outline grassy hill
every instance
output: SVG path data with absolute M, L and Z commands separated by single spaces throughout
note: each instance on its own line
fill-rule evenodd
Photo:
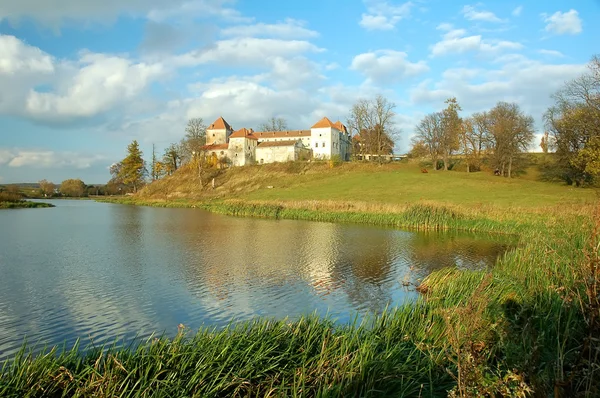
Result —
M 494 176 L 488 172 L 469 173 L 454 171 L 430 171 L 424 174 L 417 163 L 399 163 L 379 165 L 368 163 L 345 163 L 333 168 L 326 162 L 301 163 L 292 163 L 245 166 L 218 171 L 205 179 L 205 186 L 200 186 L 197 169 L 186 165 L 173 175 L 153 183 L 143 189 L 137 196 L 141 199 L 160 201 L 230 199 L 265 202 L 277 202 L 297 207 L 310 201 L 329 202 L 330 206 L 348 203 L 371 205 L 377 204 L 402 207 L 408 204 L 423 203 L 473 209 L 506 211 L 512 209 L 520 209 L 538 213 L 558 208 L 575 210 L 583 205 L 592 203 L 596 198 L 596 190 L 576 188 L 564 184 L 540 181 L 533 179 L 539 174 L 534 167 L 530 167 L 526 175 L 511 179 Z M 215 176 L 215 189 L 211 188 L 210 179 Z

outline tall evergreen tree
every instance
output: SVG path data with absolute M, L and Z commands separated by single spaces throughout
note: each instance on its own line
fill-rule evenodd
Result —
M 121 163 L 121 168 L 119 171 L 119 176 L 123 183 L 127 185 L 131 185 L 133 187 L 133 191 L 136 192 L 139 187 L 143 185 L 147 172 L 143 158 L 143 154 L 139 147 L 139 143 L 135 140 L 130 144 L 129 144 L 127 149 L 128 153 Z

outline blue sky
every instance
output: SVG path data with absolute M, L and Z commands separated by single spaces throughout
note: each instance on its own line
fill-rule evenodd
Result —
M 324 116 L 345 121 L 350 106 L 358 99 L 383 94 L 398 105 L 396 122 L 401 132 L 395 152 L 406 152 L 415 125 L 425 114 L 443 108 L 445 99 L 455 95 L 463 108 L 462 116 L 492 107 L 498 100 L 516 102 L 537 120 L 537 129 L 542 131 L 541 115 L 552 102 L 550 96 L 565 81 L 580 75 L 599 46 L 600 1 L 522 1 L 454 2 L 438 0 L 389 1 L 383 0 L 258 1 L 242 0 L 0 0 L 0 182 L 34 182 L 44 178 L 58 183 L 67 178 L 81 178 L 87 183 L 103 183 L 109 179 L 108 166 L 124 157 L 127 144 L 136 138 L 149 160 L 153 142 L 161 153 L 168 144 L 182 138 L 187 118 L 202 117 L 208 124 L 221 115 L 235 128 L 255 127 L 272 116 L 286 118 L 290 128 L 306 129 Z

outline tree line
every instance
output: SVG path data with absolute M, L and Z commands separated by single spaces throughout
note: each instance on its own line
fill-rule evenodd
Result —
M 443 110 L 426 115 L 415 128 L 410 155 L 414 157 L 429 157 L 434 169 L 450 170 L 458 158 L 465 161 L 467 172 L 480 170 L 484 164 L 494 169 L 497 175 L 512 177 L 524 153 L 532 147 L 535 135 L 534 118 L 524 113 L 517 104 L 500 101 L 492 108 L 463 118 L 459 116 L 461 108 L 456 98 L 449 98 Z M 545 130 L 539 145 L 544 153 L 555 152 L 556 163 L 546 163 L 546 174 L 571 184 L 581 186 L 598 184 L 600 175 L 600 57 L 594 56 L 588 65 L 588 71 L 575 79 L 567 82 L 553 95 L 554 103 L 543 115 Z
M 414 156 L 422 156 L 426 154 L 430 157 L 434 169 L 449 170 L 453 164 L 453 159 L 457 154 L 466 162 L 467 172 L 479 170 L 483 163 L 484 157 L 491 161 L 492 166 L 497 174 L 509 177 L 513 176 L 513 165 L 521 153 L 527 151 L 534 137 L 534 118 L 525 114 L 516 103 L 499 102 L 491 110 L 476 113 L 464 119 L 460 117 L 458 112 L 462 110 L 456 98 L 452 97 L 446 100 L 447 107 L 441 111 L 431 113 L 425 116 L 415 128 L 411 153 Z

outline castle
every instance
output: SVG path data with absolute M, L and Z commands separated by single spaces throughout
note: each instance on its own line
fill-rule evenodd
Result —
M 350 160 L 351 140 L 347 128 L 339 120 L 335 123 L 325 117 L 312 126 L 310 130 L 300 130 L 256 132 L 251 129 L 243 128 L 235 131 L 221 116 L 206 129 L 206 145 L 202 148 L 207 155 L 220 159 L 228 159 L 232 166 L 242 166 L 248 164 L 282 162 L 313 158 L 318 159 L 330 159 L 335 156 L 344 161 Z

